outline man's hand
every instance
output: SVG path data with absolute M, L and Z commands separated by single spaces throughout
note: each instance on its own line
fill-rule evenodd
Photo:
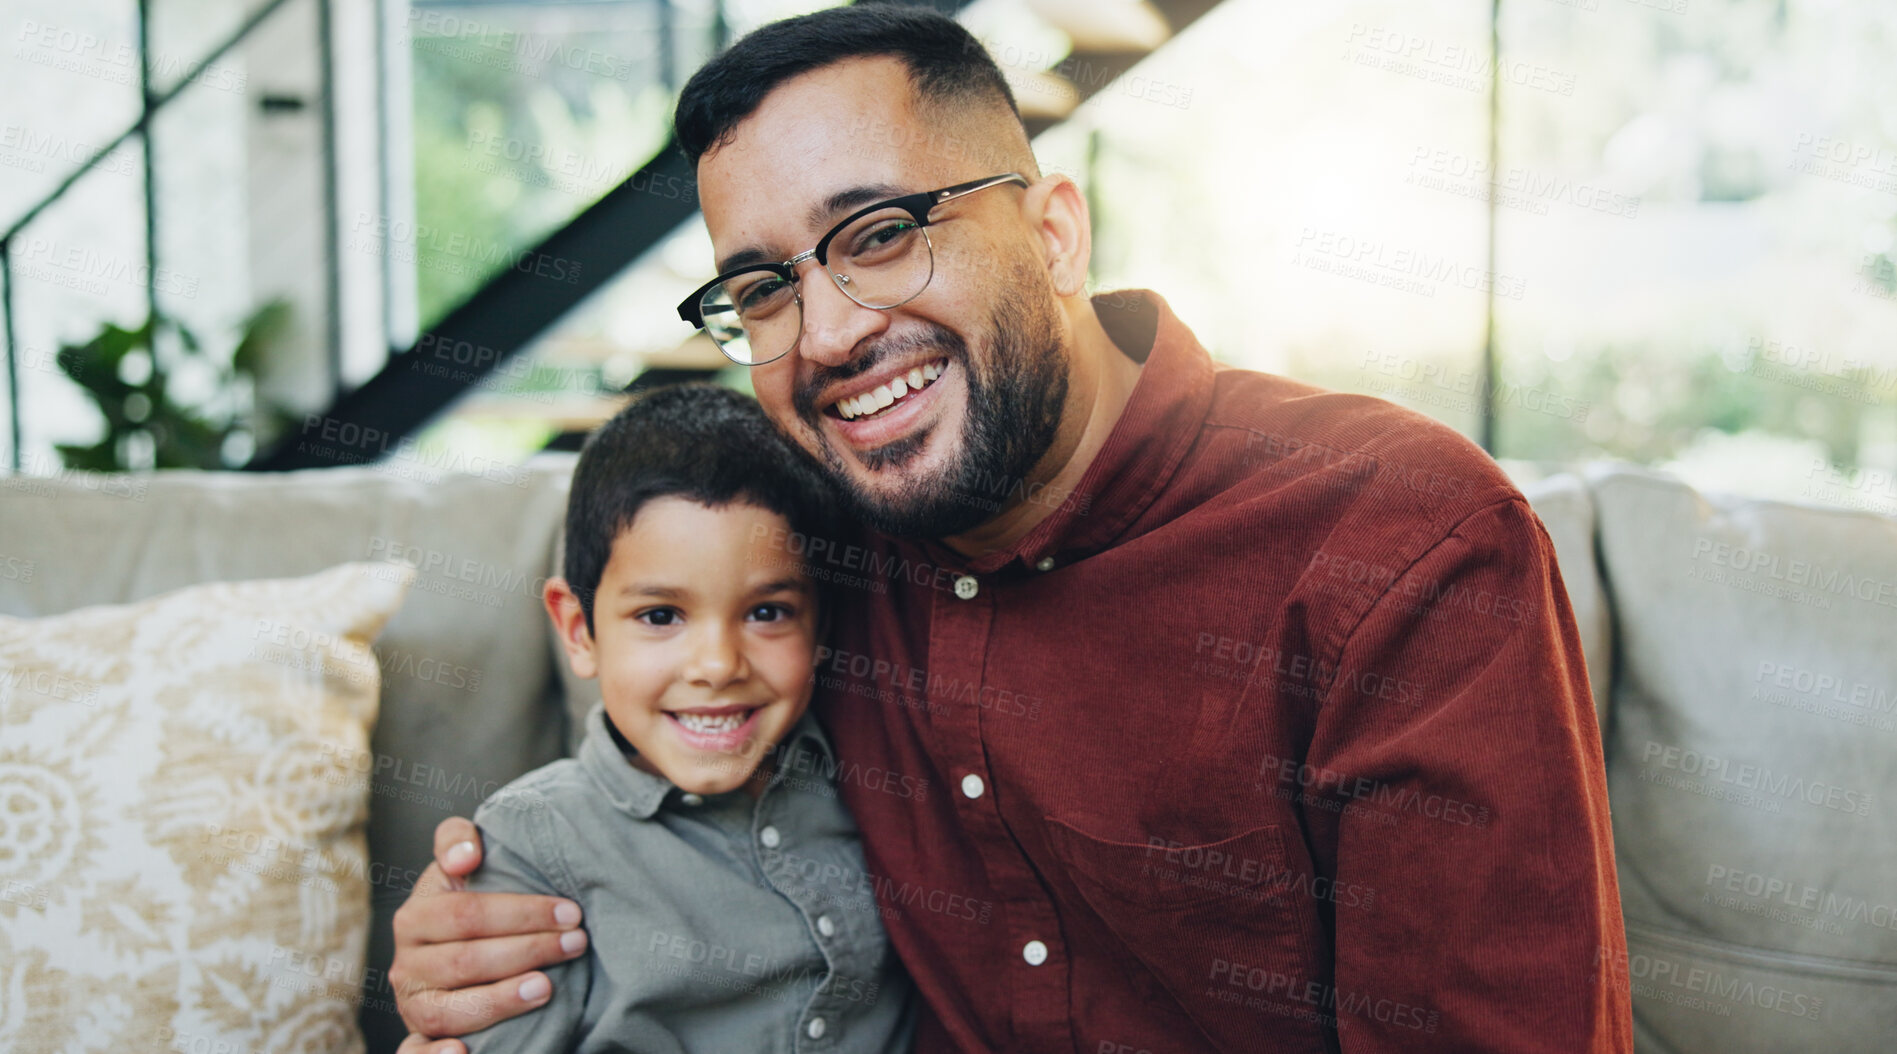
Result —
M 426 1036 L 457 1036 L 475 1032 L 545 1004 L 551 996 L 551 982 L 535 968 L 572 960 L 585 952 L 587 941 L 579 906 L 567 899 L 523 894 L 466 892 L 465 877 L 478 869 L 483 855 L 478 830 L 470 820 L 453 816 L 439 823 L 435 836 L 435 860 L 422 874 L 407 901 L 394 915 L 396 953 L 388 975 L 404 1022 L 413 1032 L 399 1049 L 399 1054 L 465 1054 L 465 1047 L 455 1039 L 430 1043 Z

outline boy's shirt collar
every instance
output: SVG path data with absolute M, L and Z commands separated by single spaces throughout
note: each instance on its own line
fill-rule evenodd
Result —
M 680 808 L 683 794 L 671 780 L 634 766 L 621 751 L 608 728 L 603 704 L 596 704 L 586 717 L 586 733 L 577 758 L 615 807 L 640 820 L 651 820 L 662 807 Z M 814 774 L 828 782 L 834 769 L 834 752 L 827 736 L 808 709 L 770 754 L 778 763 L 772 777 L 772 788 L 786 778 L 786 773 Z M 730 793 L 743 794 L 742 789 Z

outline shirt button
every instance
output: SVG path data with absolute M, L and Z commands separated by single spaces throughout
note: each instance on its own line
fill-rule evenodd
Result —
M 681 803 L 687 806 L 697 806 L 703 804 L 703 799 L 700 795 L 690 792 L 681 794 L 680 799 Z
M 954 592 L 957 597 L 965 600 L 971 599 L 977 595 L 979 588 L 978 580 L 974 576 L 964 575 L 956 579 L 954 583 Z
M 969 773 L 961 779 L 961 790 L 968 799 L 978 799 L 984 792 L 985 786 L 983 780 L 977 774 Z
M 1055 567 L 1055 560 L 1050 556 L 1041 558 L 1035 565 L 1038 570 L 1043 572 L 1050 571 Z
M 828 1029 L 824 1018 L 818 1017 L 810 1020 L 805 1031 L 809 1037 L 814 1040 L 822 1038 Z
M 1032 940 L 1025 945 L 1023 951 L 1023 958 L 1030 966 L 1037 966 L 1043 964 L 1048 958 L 1048 948 L 1042 941 Z
M 774 849 L 780 845 L 781 839 L 779 831 L 773 826 L 767 825 L 759 831 L 759 840 L 765 848 Z
M 834 936 L 836 929 L 835 925 L 829 916 L 825 915 L 818 918 L 816 925 L 820 935 L 827 938 Z

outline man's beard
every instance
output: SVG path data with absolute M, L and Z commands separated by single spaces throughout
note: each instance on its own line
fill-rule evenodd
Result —
M 1030 471 L 1052 445 L 1062 417 L 1068 386 L 1067 366 L 1051 291 L 1044 282 L 1009 281 L 989 321 L 990 361 L 977 370 L 965 340 L 945 327 L 929 322 L 921 333 L 876 344 L 844 376 L 865 373 L 884 358 L 926 347 L 961 366 L 967 393 L 967 415 L 961 452 L 935 477 L 908 481 L 894 494 L 869 491 L 850 477 L 844 458 L 819 431 L 813 399 L 805 396 L 822 386 L 816 378 L 797 395 L 797 408 L 817 435 L 822 456 L 857 518 L 886 534 L 917 538 L 946 538 L 994 518 L 1011 496 L 1021 494 Z M 923 429 L 857 457 L 870 472 L 905 465 L 918 457 L 932 429 Z

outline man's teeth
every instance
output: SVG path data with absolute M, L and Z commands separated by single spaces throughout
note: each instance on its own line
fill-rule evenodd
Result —
M 846 420 L 879 412 L 910 394 L 921 390 L 934 382 L 946 368 L 946 359 L 915 367 L 905 374 L 868 392 L 841 400 L 836 405 L 837 413 Z
M 672 715 L 680 724 L 689 730 L 700 733 L 711 734 L 732 731 L 742 725 L 749 715 L 749 711 L 714 716 L 677 712 Z

